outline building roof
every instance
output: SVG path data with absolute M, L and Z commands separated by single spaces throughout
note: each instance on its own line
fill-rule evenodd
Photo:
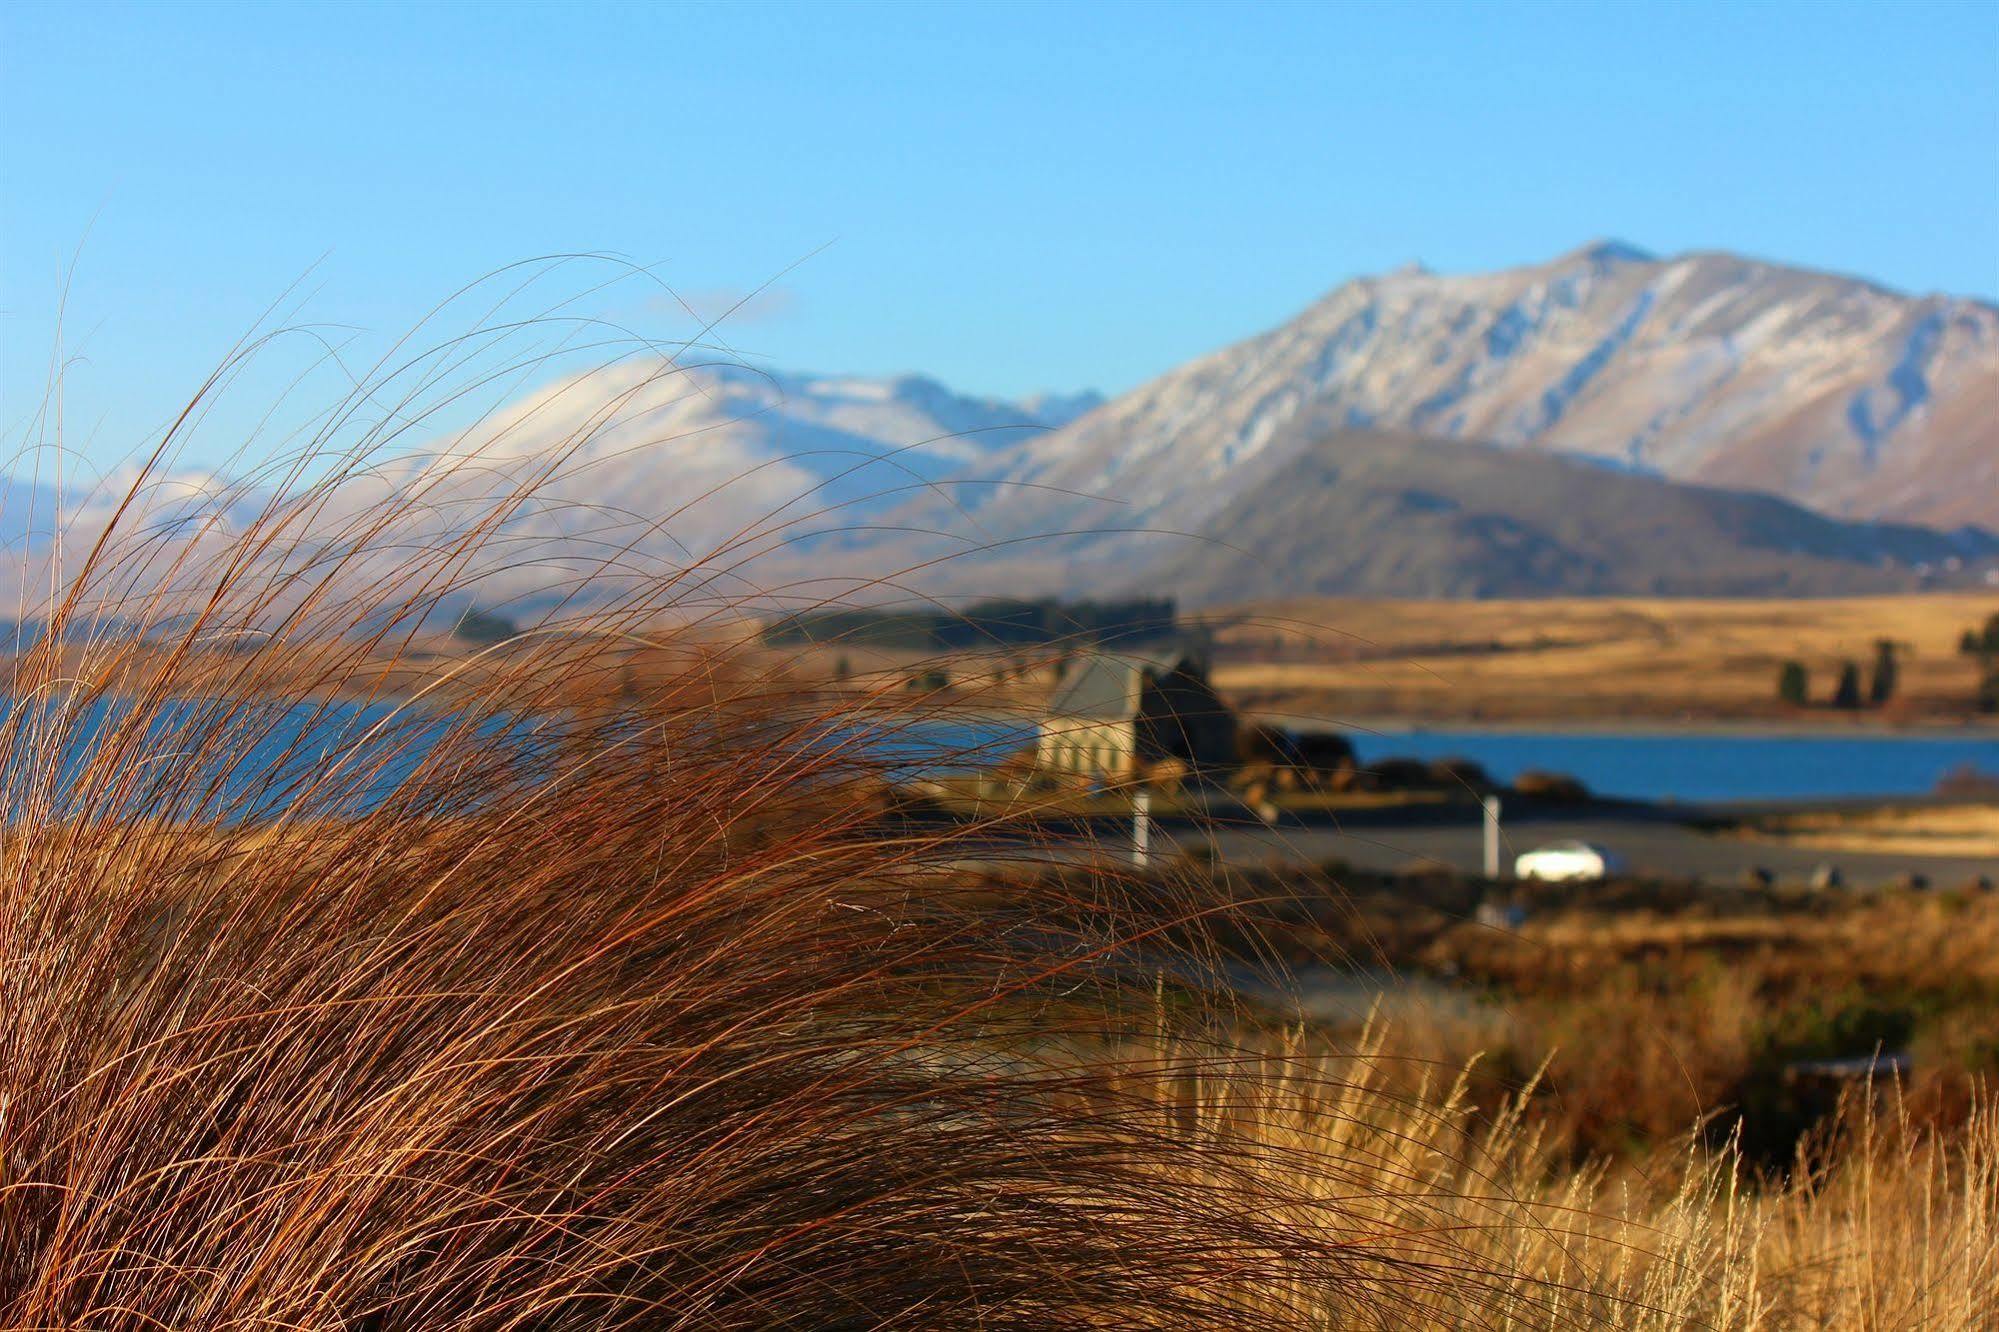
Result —
M 1157 678 L 1196 661 L 1192 654 L 1176 647 L 1150 652 L 1094 652 L 1085 659 L 1079 672 L 1054 693 L 1047 710 L 1054 716 L 1103 720 L 1122 720 L 1137 716 L 1147 675 Z

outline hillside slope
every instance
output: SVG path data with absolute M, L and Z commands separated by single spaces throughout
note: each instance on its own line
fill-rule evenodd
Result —
M 1086 393 L 1007 402 L 958 394 L 923 376 L 870 379 L 634 358 L 540 387 L 421 450 L 376 459 L 291 531 L 304 550 L 329 549 L 389 511 L 406 546 L 448 544 L 492 520 L 479 571 L 486 599 L 556 600 L 606 559 L 631 583 L 687 577 L 722 600 L 1173 589 L 1191 601 L 1322 593 L 1479 596 L 1596 593 L 1859 593 L 1999 578 L 1999 309 L 1979 301 L 1899 295 L 1863 281 L 1713 253 L 1659 259 L 1606 242 L 1530 267 L 1458 277 L 1413 270 L 1346 283 L 1280 327 L 1177 368 L 1107 404 Z M 47 535 L 59 508 L 82 537 L 122 488 L 65 491 L 23 481 L 0 493 L 0 577 L 29 588 L 49 586 Z M 236 529 L 260 498 L 213 476 L 159 477 L 140 507 L 148 523 L 194 533 L 215 509 Z
M 1488 274 L 1444 276 L 1417 269 L 1345 283 L 1281 327 L 1177 368 L 1031 446 L 1010 479 L 1053 489 L 1008 500 L 999 512 L 1009 528 L 1064 526 L 1077 509 L 1046 497 L 1062 490 L 1117 497 L 1125 518 L 1185 530 L 1231 501 L 1244 466 L 1297 435 L 1282 428 L 1307 412 L 1328 413 L 1342 426 L 1586 455 L 1673 479 L 1767 491 L 1835 516 L 1915 521 L 1937 526 L 1999 525 L 1999 310 L 1980 301 L 1899 295 L 1863 281 L 1710 252 L 1659 260 L 1627 246 L 1602 242 L 1543 264 Z
M 1832 519 L 1770 496 L 1674 483 L 1564 458 L 1461 443 L 1428 443 L 1376 432 L 1332 431 L 1269 468 L 1206 522 L 1195 539 L 1151 538 L 1154 553 L 1132 586 L 1172 592 L 1190 603 L 1210 603 L 1280 595 L 1480 597 L 1598 594 L 1740 596 L 1819 595 L 1912 588 L 1941 572 L 1999 564 L 1999 539 L 1980 533 L 1945 534 L 1907 525 L 1853 523 Z

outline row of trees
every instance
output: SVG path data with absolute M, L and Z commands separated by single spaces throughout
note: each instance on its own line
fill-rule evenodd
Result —
M 1990 714 L 1999 712 L 1999 612 L 1994 612 L 1979 626 L 1967 628 L 1961 637 L 1959 647 L 1960 653 L 1978 658 L 1980 666 L 1980 680 L 1975 698 L 1978 711 Z
M 1176 625 L 1176 604 L 1171 598 L 1133 598 L 1120 600 L 1065 603 L 1054 599 L 996 599 L 975 603 L 960 610 L 909 610 L 835 609 L 797 614 L 771 623 L 762 631 L 765 644 L 777 646 L 829 643 L 922 650 L 944 650 L 1037 645 L 1073 641 L 1110 645 L 1172 635 Z
M 1999 658 L 1999 612 L 1995 612 L 1984 621 L 1983 625 L 1966 628 L 1960 638 L 1959 649 L 1961 654 L 1978 657 L 1989 666 Z
M 1842 663 L 1829 702 L 1833 708 L 1856 711 L 1864 706 L 1881 707 L 1893 699 L 1899 684 L 1899 653 L 1902 646 L 1893 640 L 1881 639 L 1875 642 L 1875 656 L 1864 686 L 1861 666 L 1851 659 Z M 1810 673 L 1803 663 L 1794 659 L 1785 661 L 1780 668 L 1777 689 L 1779 700 L 1791 706 L 1804 707 L 1812 704 Z
M 1895 696 L 1899 685 L 1899 655 L 1906 647 L 1887 638 L 1875 642 L 1875 656 L 1870 671 L 1864 675 L 1860 664 L 1850 659 L 1842 663 L 1828 702 L 1834 708 L 1849 710 L 1883 706 Z M 1978 659 L 1980 677 L 1973 700 L 1980 713 L 1999 713 L 1999 612 L 1994 612 L 1980 624 L 1965 629 L 1959 639 L 1959 653 Z M 1806 707 L 1814 703 L 1810 673 L 1803 663 L 1794 659 L 1781 663 L 1776 688 L 1779 700 L 1793 707 Z

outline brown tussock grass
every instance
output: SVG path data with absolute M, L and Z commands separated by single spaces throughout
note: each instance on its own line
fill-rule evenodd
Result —
M 1908 1121 L 1891 1086 L 1856 1096 L 1804 1150 L 1786 1181 L 1760 1180 L 1743 1169 L 1732 1145 L 1704 1146 L 1698 1136 L 1642 1165 L 1573 1164 L 1558 1133 L 1535 1116 L 1531 1084 L 1494 1114 L 1475 1109 L 1468 1076 L 1408 1085 L 1407 1067 L 1392 1054 L 1394 1033 L 1376 1028 L 1349 1054 L 1310 1054 L 1293 1045 L 1269 1051 L 1262 1073 L 1197 1095 L 1194 1117 L 1215 1124 L 1231 1121 L 1279 1148 L 1283 1185 L 1323 1204 L 1362 1269 L 1369 1254 L 1397 1263 L 1378 1284 L 1362 1279 L 1329 1289 L 1301 1282 L 1273 1293 L 1303 1327 L 1437 1329 L 1484 1326 L 1757 1332 L 1857 1328 L 1985 1329 L 1999 1318 L 1999 1110 L 1988 1094 L 1960 1131 L 1938 1135 Z M 1400 1279 L 1403 1260 L 1450 1274 L 1429 1284 Z M 1339 1162 L 1292 1175 L 1298 1162 Z
M 474 502 L 426 472 L 382 496 L 373 467 L 449 385 L 484 328 L 357 386 L 246 524 L 205 511 L 157 522 L 143 469 L 108 524 L 48 547 L 44 634 L 16 657 L 0 756 L 0 1329 L 1048 1328 L 1286 1326 L 1265 1292 L 1276 1274 L 1332 1282 L 1347 1265 L 1338 1248 L 1279 1219 L 1264 1143 L 1191 1138 L 1160 1118 L 1152 1090 L 1209 1065 L 1229 1003 L 1198 893 L 1110 874 L 995 896 L 953 870 L 981 830 L 914 828 L 884 814 L 885 743 L 936 719 L 921 699 L 863 692 L 836 700 L 717 639 L 714 588 L 784 532 L 747 532 L 691 566 L 644 565 L 629 539 L 578 573 L 524 640 L 405 671 L 441 618 L 501 573 L 509 524 L 563 466 L 563 455 L 491 460 L 506 481 Z M 1164 1004 L 1174 1010 L 1175 1052 L 1070 1060 L 1054 1050 L 1154 1027 Z
M 978 823 L 927 828 L 895 819 L 878 796 L 891 767 L 877 738 L 937 720 L 919 697 L 855 689 L 836 698 L 701 631 L 771 532 L 750 532 L 691 565 L 635 570 L 630 542 L 601 555 L 526 642 L 404 672 L 445 604 L 477 593 L 513 517 L 563 466 L 563 455 L 514 461 L 502 492 L 470 507 L 421 477 L 374 504 L 335 503 L 436 400 L 520 368 L 465 369 L 503 322 L 362 378 L 250 522 L 147 523 L 139 478 L 120 517 L 52 562 L 45 637 L 18 657 L 0 757 L 0 1328 L 392 1330 L 1835 1326 L 1855 1310 L 1878 1326 L 1972 1327 L 1989 1309 L 1993 1119 L 1982 1107 L 1962 1138 L 1866 1137 L 1813 1183 L 1753 1194 L 1727 1153 L 1697 1158 L 1663 1191 L 1559 1164 L 1524 1107 L 1491 1117 L 1445 1071 L 1390 1085 L 1379 1046 L 1341 1054 L 1248 1013 L 1230 982 L 1270 956 L 1240 903 L 1198 878 L 1026 873 L 998 893 L 962 865 L 986 853 Z

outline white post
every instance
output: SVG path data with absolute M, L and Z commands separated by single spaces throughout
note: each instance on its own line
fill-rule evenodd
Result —
M 1132 833 L 1132 861 L 1135 867 L 1142 869 L 1147 867 L 1149 858 L 1150 808 L 1150 793 L 1148 788 L 1141 785 L 1132 797 L 1133 820 Z
M 1482 802 L 1484 814 L 1483 863 L 1485 877 L 1496 880 L 1500 874 L 1500 827 L 1501 801 L 1497 795 L 1487 795 Z

